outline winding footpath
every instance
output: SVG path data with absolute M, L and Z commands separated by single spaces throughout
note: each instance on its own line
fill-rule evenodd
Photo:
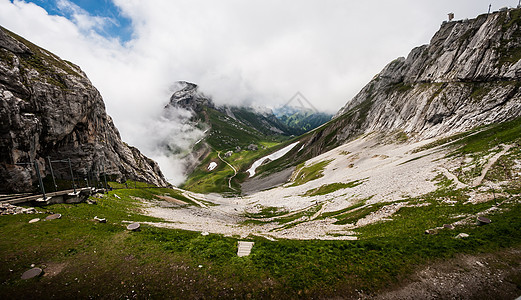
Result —
M 234 173 L 234 175 L 229 178 L 229 183 L 228 181 L 229 188 L 235 191 L 237 191 L 236 189 L 231 186 L 231 180 L 237 175 L 237 171 L 235 167 L 234 167 L 229 163 L 223 159 L 221 158 L 220 153 L 221 152 L 217 152 L 218 156 L 219 159 L 233 169 Z
M 500 144 L 503 148 L 503 150 L 492 157 L 484 167 L 479 177 L 474 180 L 473 185 L 473 186 L 477 186 L 480 185 L 487 174 L 489 170 L 496 162 L 499 158 L 507 153 L 513 146 L 514 145 L 510 145 Z

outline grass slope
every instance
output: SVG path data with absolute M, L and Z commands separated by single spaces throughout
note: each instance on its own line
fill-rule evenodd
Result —
M 424 235 L 423 229 L 446 222 L 452 213 L 458 212 L 466 205 L 461 203 L 453 207 L 436 204 L 438 198 L 454 192 L 447 187 L 441 187 L 437 194 L 431 195 L 433 205 L 426 207 L 400 209 L 399 217 L 391 222 L 374 224 L 360 230 L 361 239 L 357 241 L 305 241 L 283 240 L 274 242 L 254 237 L 255 245 L 250 256 L 242 258 L 236 257 L 237 239 L 217 235 L 202 236 L 201 233 L 157 228 L 143 225 L 141 232 L 127 232 L 122 221 L 157 221 L 140 214 L 140 204 L 131 197 L 152 198 L 169 190 L 148 189 L 116 190 L 98 201 L 98 205 L 53 205 L 43 209 L 63 214 L 62 219 L 28 224 L 29 219 L 46 215 L 21 215 L 0 217 L 0 227 L 3 237 L 0 241 L 0 296 L 20 298 L 33 297 L 132 298 L 243 298 L 297 298 L 326 297 L 335 295 L 354 296 L 355 289 L 373 293 L 388 285 L 397 284 L 420 265 L 441 258 L 451 258 L 457 253 L 472 253 L 489 252 L 521 245 L 521 206 L 518 199 L 504 204 L 509 210 L 492 215 L 493 223 L 486 226 L 469 225 L 452 230 L 441 231 L 436 235 Z M 42 267 L 47 275 L 23 282 L 19 276 L 32 265 Z M 492 204 L 488 203 L 481 207 L 469 205 L 465 211 L 472 213 Z M 109 223 L 100 224 L 93 221 L 93 216 L 106 217 Z M 271 208 L 262 213 L 267 216 L 278 215 L 277 209 Z M 466 239 L 453 239 L 460 231 L 471 235 Z M 284 223 L 293 218 L 284 218 Z M 521 289 L 521 282 L 515 281 Z

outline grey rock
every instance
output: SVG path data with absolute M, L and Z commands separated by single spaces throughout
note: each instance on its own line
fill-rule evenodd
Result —
M 457 239 L 468 238 L 469 236 L 469 234 L 464 233 L 460 233 L 456 236 L 454 237 Z
M 207 96 L 200 92 L 196 84 L 184 81 L 178 81 L 173 88 L 176 90 L 172 95 L 169 103 L 167 106 L 181 107 L 190 111 L 199 112 L 208 107 L 214 108 L 215 106 L 211 98 Z
M 61 219 L 62 215 L 58 213 L 56 214 L 52 214 L 46 217 L 45 220 L 50 220 Z
M 134 231 L 140 231 L 140 224 L 138 223 L 132 223 L 127 226 L 127 230 Z
M 428 138 L 450 136 L 479 126 L 503 122 L 521 116 L 521 63 L 519 56 L 521 45 L 521 18 L 520 9 L 488 14 L 466 21 L 454 21 L 443 24 L 438 32 L 432 38 L 429 45 L 424 45 L 413 49 L 407 57 L 399 58 L 390 63 L 378 74 L 353 98 L 341 109 L 329 123 L 301 139 L 302 147 L 297 151 L 287 156 L 281 164 L 293 165 L 302 162 L 302 158 L 313 157 L 330 150 L 365 134 L 373 134 L 375 138 L 381 138 L 382 142 L 404 142 L 424 140 Z
M 43 270 L 41 268 L 33 267 L 32 269 L 28 270 L 22 274 L 21 279 L 26 280 L 36 277 L 40 276 L 43 274 Z M 33 264 L 32 266 L 34 266 Z
M 443 224 L 443 228 L 445 229 L 449 229 L 451 230 L 455 228 L 454 225 L 450 224 Z
M 341 140 L 361 133 L 401 131 L 414 140 L 443 136 L 465 131 L 478 126 L 510 120 L 521 115 L 521 93 L 519 81 L 521 77 L 521 62 L 515 54 L 519 52 L 521 45 L 519 12 L 508 11 L 487 15 L 482 15 L 466 22 L 460 21 L 443 24 L 431 40 L 429 44 L 413 49 L 407 58 L 399 58 L 387 65 L 380 73 L 337 113 L 336 118 L 350 114 L 355 115 L 358 123 L 343 128 L 337 138 Z
M 160 186 L 168 185 L 161 172 L 157 163 L 141 154 L 139 150 L 124 143 L 110 117 L 106 113 L 104 103 L 100 94 L 80 68 L 0 27 L 0 192 L 18 192 L 29 191 L 36 184 L 37 178 L 35 168 L 31 165 L 19 164 L 37 161 L 42 177 L 51 172 L 45 162 L 48 155 L 53 160 L 71 159 L 73 168 L 79 175 L 94 174 L 99 176 L 105 170 L 108 175 L 117 180 L 130 179 L 144 181 Z M 70 178 L 67 165 L 55 169 L 59 178 Z
M 477 225 L 486 225 L 491 223 L 492 221 L 488 218 L 480 216 L 478 217 L 477 218 Z
M 34 208 L 25 208 L 17 206 L 7 203 L 0 203 L 0 215 L 6 215 L 27 214 L 32 214 L 41 213 L 38 211 Z

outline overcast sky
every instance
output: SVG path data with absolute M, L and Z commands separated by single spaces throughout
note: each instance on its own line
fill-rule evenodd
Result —
M 175 81 L 184 80 L 196 83 L 219 104 L 255 103 L 269 106 L 284 105 L 298 90 L 318 109 L 334 113 L 348 101 L 376 74 L 388 63 L 398 57 L 407 55 L 412 48 L 427 44 L 449 12 L 454 12 L 457 19 L 472 18 L 487 12 L 490 3 L 493 11 L 505 6 L 517 6 L 518 0 L 501 1 L 485 0 L 392 0 L 388 1 L 360 0 L 206 0 L 45 0 L 21 1 L 0 0 L 0 24 L 81 67 L 104 97 L 108 112 L 113 118 L 125 141 L 145 149 L 147 131 L 142 127 L 156 119 L 171 94 L 170 88 Z

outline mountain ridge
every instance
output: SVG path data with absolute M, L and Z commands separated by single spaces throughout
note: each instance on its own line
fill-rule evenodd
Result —
M 326 124 L 304 135 L 300 139 L 303 146 L 290 152 L 277 169 L 297 164 L 341 145 L 363 135 L 372 134 L 379 135 L 381 139 L 392 140 L 396 142 L 418 141 L 433 137 L 449 136 L 479 126 L 511 120 L 521 115 L 521 12 L 521 8 L 508 10 L 479 16 L 475 19 L 449 22 L 442 24 L 439 31 L 435 33 L 429 44 L 414 48 L 406 58 L 399 58 L 391 62 L 378 74 Z

